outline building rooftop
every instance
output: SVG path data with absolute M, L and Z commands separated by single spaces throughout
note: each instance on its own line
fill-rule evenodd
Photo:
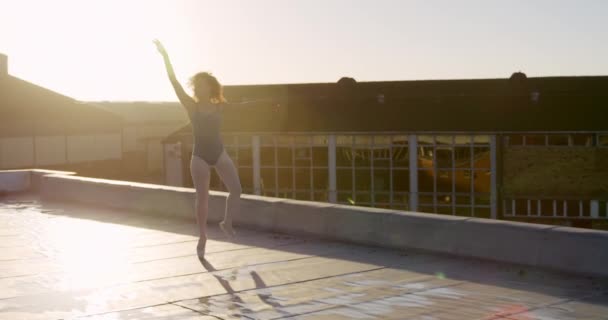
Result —
M 178 102 L 142 102 L 138 101 L 128 102 L 115 102 L 101 101 L 90 103 L 105 110 L 112 112 L 121 116 L 126 124 L 173 124 L 181 122 L 185 123 L 189 121 L 186 112 Z
M 94 132 L 100 133 L 107 132 L 114 132 L 121 129 L 123 120 L 118 116 L 94 105 L 78 101 L 72 98 L 8 74 L 0 75 L 0 136 L 40 135 L 89 133 Z
M 315 319 L 604 319 L 608 313 L 608 284 L 605 279 L 546 271 L 529 267 L 433 254 L 412 250 L 393 250 L 277 233 L 238 229 L 238 237 L 233 241 L 223 238 L 216 226 L 210 226 L 206 260 L 200 262 L 195 253 L 197 234 L 193 220 L 53 201 L 43 200 L 32 194 L 16 194 L 0 197 L 0 319 L 60 319 L 71 318 L 98 319 L 278 319 L 286 318 Z
M 225 93 L 229 101 L 242 101 L 272 98 L 278 99 L 282 106 L 278 113 L 270 106 L 263 108 L 236 108 L 225 112 L 223 130 L 229 132 L 396 132 L 421 131 L 444 132 L 579 131 L 608 130 L 604 117 L 608 96 L 604 89 L 608 84 L 608 76 L 581 76 L 577 77 L 546 77 L 518 79 L 478 79 L 359 82 L 353 81 L 339 81 L 335 83 L 322 83 L 238 86 L 226 86 Z M 179 141 L 192 134 L 192 127 L 187 124 L 167 137 L 165 142 Z

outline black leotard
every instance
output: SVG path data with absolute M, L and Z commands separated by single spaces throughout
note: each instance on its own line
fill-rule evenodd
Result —
M 199 110 L 200 104 L 187 94 L 175 77 L 171 65 L 166 57 L 167 70 L 169 77 L 178 98 L 180 102 L 186 109 L 193 128 L 194 143 L 193 156 L 198 156 L 210 165 L 215 165 L 220 156 L 223 152 L 224 148 L 220 133 L 221 117 L 221 111 L 223 104 L 214 105 L 215 111 L 210 112 Z
M 193 129 L 194 143 L 193 155 L 197 156 L 201 158 L 210 165 L 215 165 L 221 154 L 224 149 L 220 134 L 221 117 L 220 108 L 222 108 L 218 106 L 216 111 L 210 112 L 195 111 L 190 114 L 190 118 Z

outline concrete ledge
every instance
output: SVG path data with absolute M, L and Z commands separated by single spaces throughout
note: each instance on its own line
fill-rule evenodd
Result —
M 253 228 L 297 234 L 304 234 L 343 241 L 401 249 L 413 248 L 440 253 L 534 266 L 568 272 L 608 276 L 608 232 L 523 223 L 399 211 L 247 195 L 242 195 L 240 214 L 234 218 L 235 224 Z M 195 189 L 121 181 L 80 177 L 66 174 L 36 172 L 30 176 L 30 186 L 33 177 L 39 177 L 39 190 L 41 198 L 75 202 L 99 206 L 105 206 L 128 211 L 137 211 L 194 219 Z M 227 193 L 210 191 L 209 222 L 216 222 L 223 218 Z M 17 190 L 27 184 L 28 175 L 20 171 L 15 173 L 0 172 L 0 182 L 6 179 L 5 185 Z
M 193 189 L 172 187 L 150 184 L 112 180 L 52 174 L 43 176 L 40 191 L 41 199 L 68 201 L 79 203 L 132 211 L 140 211 L 150 213 L 159 213 L 179 217 L 194 218 L 194 193 Z
M 72 175 L 76 173 L 74 172 L 38 169 L 21 169 L 17 170 L 4 170 L 0 171 L 0 192 L 24 192 L 31 191 L 35 192 L 39 191 L 41 177 L 50 174 Z
M 538 265 L 547 267 L 558 266 L 560 270 L 578 273 L 595 274 L 608 275 L 607 265 L 608 261 L 608 232 L 596 230 L 592 230 L 564 227 L 557 227 L 549 229 L 544 232 L 543 246 L 539 252 Z
M 30 182 L 31 182 L 29 190 L 35 192 L 39 192 L 40 190 L 42 179 L 44 176 L 53 174 L 67 176 L 75 175 L 77 173 L 75 172 L 65 171 L 49 170 L 37 169 L 33 169 L 35 170 L 31 170 L 31 175 Z
M 3 193 L 21 192 L 29 189 L 30 185 L 30 171 L 0 171 L 0 194 Z

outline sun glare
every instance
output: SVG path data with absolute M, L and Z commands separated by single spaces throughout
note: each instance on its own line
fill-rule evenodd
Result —
M 129 267 L 128 259 L 129 255 L 128 247 L 124 244 L 132 242 L 115 225 L 96 222 L 91 220 L 85 220 L 73 219 L 68 222 L 60 221 L 61 223 L 53 224 L 48 227 L 46 236 L 54 242 L 46 244 L 50 248 L 60 248 L 58 252 L 53 252 L 52 255 L 56 257 L 57 267 L 63 271 L 59 277 L 61 290 L 70 290 L 86 288 L 93 288 L 98 285 L 121 281 L 121 277 L 128 276 L 125 272 Z
M 4 44 L 0 45 L 0 50 L 9 55 L 9 73 L 72 97 L 96 97 L 111 93 L 116 96 L 126 96 L 133 95 L 146 96 L 146 91 L 158 89 L 148 85 L 149 79 L 156 78 L 164 80 L 157 55 L 151 42 L 155 38 L 160 38 L 170 45 L 179 24 L 176 20 L 180 13 L 167 10 L 173 2 L 139 1 L 72 1 L 68 0 L 50 1 L 26 1 L 13 1 L 11 8 L 13 20 L 4 21 L 13 28 L 5 35 L 0 31 Z M 16 19 L 20 16 L 28 16 L 28 19 Z

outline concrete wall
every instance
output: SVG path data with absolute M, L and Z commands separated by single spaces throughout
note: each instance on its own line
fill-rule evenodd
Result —
M 139 154 L 144 157 L 145 163 L 141 164 L 147 171 L 154 172 L 161 172 L 164 166 L 163 159 L 163 154 L 162 139 L 169 135 L 185 124 L 182 122 L 176 122 L 175 124 L 155 125 L 128 125 L 123 128 L 123 151 L 131 156 L 135 154 Z
M 122 155 L 121 136 L 119 132 L 115 134 L 79 135 L 64 137 L 66 136 L 60 136 L 14 137 L 8 138 L 0 138 L 0 167 L 5 169 L 41 166 L 60 165 L 68 163 L 75 163 L 100 160 L 121 159 Z
M 164 144 L 164 157 L 165 161 L 164 166 L 164 179 L 165 185 L 174 186 L 183 186 L 183 174 L 184 170 L 183 166 L 181 150 L 181 143 L 176 143 L 172 144 Z
M 147 167 L 149 171 L 162 171 L 164 165 L 163 158 L 163 147 L 160 139 L 157 141 L 149 141 L 147 148 Z
M 139 137 L 138 138 L 136 127 L 130 126 L 128 126 L 123 128 L 123 149 L 125 152 L 136 151 L 144 151 L 145 147 L 138 146 L 137 141 Z
M 10 138 L 4 138 L 0 139 L 0 168 L 12 168 L 30 166 L 34 166 L 34 142 L 32 137 L 12 137 Z
M 122 155 L 121 142 L 120 134 L 106 134 L 104 135 L 91 135 L 69 136 L 67 137 L 68 149 L 68 162 L 72 163 L 89 161 L 113 159 L 120 159 Z
M 125 152 L 138 151 L 145 151 L 146 147 L 146 143 L 145 140 L 151 138 L 159 138 L 159 144 L 161 139 L 171 134 L 186 123 L 176 122 L 175 124 L 163 125 L 128 125 L 123 128 L 123 134 L 124 150 Z
M 44 136 L 40 137 L 35 137 L 36 153 L 36 165 L 58 165 L 67 163 L 66 154 L 66 141 L 65 136 Z

